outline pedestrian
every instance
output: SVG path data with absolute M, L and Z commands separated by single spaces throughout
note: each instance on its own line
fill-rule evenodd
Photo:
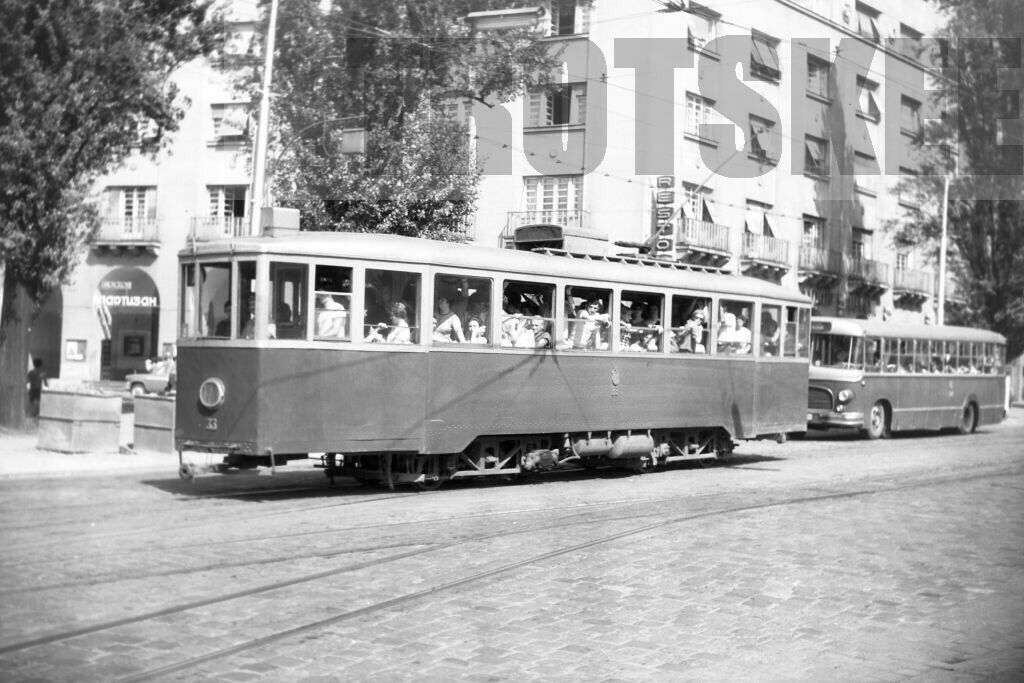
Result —
M 27 385 L 29 402 L 28 409 L 28 417 L 36 421 L 40 414 L 41 391 L 44 386 L 48 386 L 48 379 L 43 369 L 43 360 L 37 357 L 33 359 L 33 369 L 29 371 L 27 378 Z

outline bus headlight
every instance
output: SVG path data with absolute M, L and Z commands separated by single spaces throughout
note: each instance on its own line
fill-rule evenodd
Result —
M 855 398 L 855 394 L 852 390 L 848 389 L 844 389 L 838 393 L 837 398 L 840 403 L 846 403 L 850 401 Z
M 223 381 L 215 377 L 206 379 L 201 385 L 199 389 L 199 401 L 206 409 L 213 410 L 219 408 L 224 402 L 226 394 L 226 389 Z

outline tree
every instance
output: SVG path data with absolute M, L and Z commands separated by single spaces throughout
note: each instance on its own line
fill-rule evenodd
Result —
M 98 226 L 98 214 L 89 197 L 96 178 L 140 148 L 138 126 L 152 122 L 158 132 L 150 144 L 154 150 L 165 133 L 176 130 L 183 110 L 170 76 L 177 67 L 213 50 L 222 39 L 222 25 L 212 14 L 209 0 L 155 0 L 146 3 L 129 0 L 0 0 L 0 93 L 0 188 L 0 257 L 4 280 L 2 307 L 0 311 L 0 425 L 23 427 L 28 333 L 38 307 L 54 289 L 66 283 L 87 239 Z
M 1009 359 L 1024 353 L 1024 174 L 1021 129 L 999 124 L 999 119 L 1020 119 L 1020 93 L 1002 84 L 997 68 L 1021 68 L 1021 37 L 1024 33 L 1024 10 L 1018 0 L 991 0 L 965 3 L 960 0 L 937 0 L 950 19 L 942 34 L 949 48 L 937 57 L 956 67 L 952 71 L 954 97 L 939 89 L 933 106 L 947 113 L 927 131 L 936 140 L 959 141 L 955 175 L 951 178 L 948 217 L 949 268 L 965 291 L 967 306 L 947 312 L 947 322 L 990 328 L 1007 336 Z M 930 244 L 936 252 L 941 234 L 943 179 L 952 166 L 947 151 L 937 146 L 922 158 L 921 177 L 904 179 L 903 190 L 913 192 L 934 211 L 913 214 L 897 231 L 897 239 L 908 244 Z
M 460 239 L 466 220 L 473 212 L 479 178 L 465 124 L 446 114 L 446 105 L 468 101 L 494 106 L 548 80 L 558 61 L 551 43 L 540 41 L 541 33 L 529 27 L 477 33 L 465 18 L 470 11 L 537 5 L 532 0 L 336 0 L 325 14 L 319 3 L 308 0 L 281 4 L 274 71 L 273 135 L 267 171 L 278 203 L 301 209 L 303 229 L 394 233 L 440 239 Z M 345 153 L 353 128 L 365 131 L 365 153 Z

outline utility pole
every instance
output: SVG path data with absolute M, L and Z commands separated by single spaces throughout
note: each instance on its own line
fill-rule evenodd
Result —
M 938 300 L 937 322 L 940 326 L 944 324 L 944 315 L 946 288 L 947 231 L 948 217 L 948 200 L 950 180 L 950 176 L 948 172 L 944 179 L 944 185 L 942 205 L 942 213 L 940 247 L 939 267 Z
M 264 190 L 269 128 L 271 85 L 278 4 L 278 0 L 271 0 L 269 22 L 265 45 L 265 58 L 259 116 L 253 155 L 253 173 L 251 194 L 250 234 L 259 234 L 261 209 L 264 202 Z

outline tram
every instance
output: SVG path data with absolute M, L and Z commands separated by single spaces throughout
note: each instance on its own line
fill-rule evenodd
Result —
M 553 250 L 515 251 L 394 236 L 277 230 L 270 234 L 195 245 L 180 253 L 180 318 L 175 436 L 183 478 L 207 469 L 279 467 L 299 458 L 315 457 L 329 476 L 431 488 L 453 478 L 515 475 L 567 467 L 620 466 L 639 472 L 677 460 L 705 461 L 732 453 L 736 439 L 763 438 L 805 429 L 811 301 L 772 283 L 650 259 L 583 256 Z
M 812 320 L 812 358 L 808 396 L 808 427 L 818 429 L 856 429 L 871 439 L 883 438 L 898 430 L 955 429 L 966 435 L 981 425 L 999 423 L 1006 415 L 1005 337 L 994 332 L 963 327 L 916 325 L 815 316 Z

